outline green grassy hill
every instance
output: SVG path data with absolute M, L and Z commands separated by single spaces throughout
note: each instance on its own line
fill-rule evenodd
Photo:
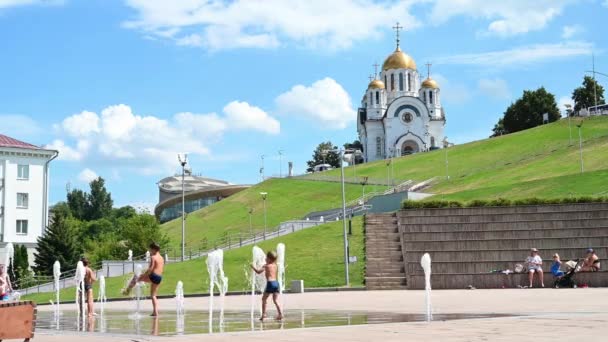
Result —
M 341 221 L 326 224 L 263 242 L 257 245 L 265 250 L 276 249 L 276 245 L 280 242 L 286 244 L 286 282 L 289 288 L 290 280 L 303 279 L 306 287 L 338 287 L 344 285 L 343 240 L 343 230 Z M 201 258 L 181 263 L 167 264 L 160 291 L 160 295 L 173 295 L 178 280 L 183 281 L 185 293 L 208 293 L 209 280 L 205 262 L 207 258 Z M 224 252 L 224 272 L 229 279 L 229 291 L 247 291 L 251 288 L 247 280 L 248 268 L 252 258 L 252 246 L 246 246 L 241 248 Z M 361 217 L 353 219 L 353 234 L 349 237 L 350 245 L 350 254 L 358 257 L 359 262 L 351 264 L 349 273 L 351 280 L 351 286 L 363 286 L 364 263 L 363 232 Z M 129 275 L 106 279 L 106 294 L 108 298 L 122 298 L 120 291 L 129 279 Z M 33 300 L 39 303 L 49 303 L 49 300 L 54 300 L 54 293 L 43 293 L 25 296 L 24 299 Z M 61 290 L 61 301 L 73 300 L 75 296 L 75 288 Z M 98 293 L 98 287 L 95 283 L 94 291 L 96 297 Z

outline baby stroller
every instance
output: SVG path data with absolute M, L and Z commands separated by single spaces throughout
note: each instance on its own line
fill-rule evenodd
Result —
M 554 283 L 554 288 L 574 288 L 576 284 L 574 277 L 577 272 L 579 272 L 583 265 L 585 259 L 581 259 L 574 264 L 574 262 L 569 262 L 565 264 L 574 266 L 570 268 L 562 277 L 557 277 Z

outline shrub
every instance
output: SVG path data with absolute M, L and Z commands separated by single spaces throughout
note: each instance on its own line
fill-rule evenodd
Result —
M 476 207 L 518 206 L 529 205 L 567 204 L 582 203 L 608 203 L 608 196 L 600 197 L 583 196 L 579 197 L 555 198 L 549 198 L 547 199 L 534 197 L 521 199 L 511 200 L 503 198 L 499 198 L 490 200 L 482 200 L 478 199 L 467 202 L 457 201 L 436 200 L 420 201 L 405 200 L 402 204 L 403 209 L 445 208 Z

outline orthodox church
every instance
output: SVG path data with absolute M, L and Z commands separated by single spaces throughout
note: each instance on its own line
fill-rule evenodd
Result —
M 357 128 L 360 141 L 364 148 L 364 157 L 366 162 L 431 150 L 442 147 L 442 142 L 445 138 L 444 129 L 446 121 L 445 112 L 441 104 L 440 88 L 437 82 L 430 77 L 430 64 L 428 64 L 427 78 L 422 82 L 414 59 L 400 49 L 399 32 L 401 28 L 398 23 L 394 28 L 396 32 L 396 50 L 386 58 L 378 75 L 376 68 L 361 102 L 361 106 L 358 110 Z

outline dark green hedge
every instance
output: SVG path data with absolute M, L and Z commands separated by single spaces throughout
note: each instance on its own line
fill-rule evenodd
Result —
M 596 203 L 600 202 L 604 203 L 608 203 L 608 197 L 596 197 L 584 196 L 582 197 L 554 198 L 534 198 L 518 199 L 512 200 L 501 198 L 490 200 L 474 200 L 466 202 L 458 201 L 435 200 L 419 201 L 405 200 L 402 204 L 403 209 L 439 208 L 481 207 L 511 206 L 530 205 L 557 204 L 586 203 Z

